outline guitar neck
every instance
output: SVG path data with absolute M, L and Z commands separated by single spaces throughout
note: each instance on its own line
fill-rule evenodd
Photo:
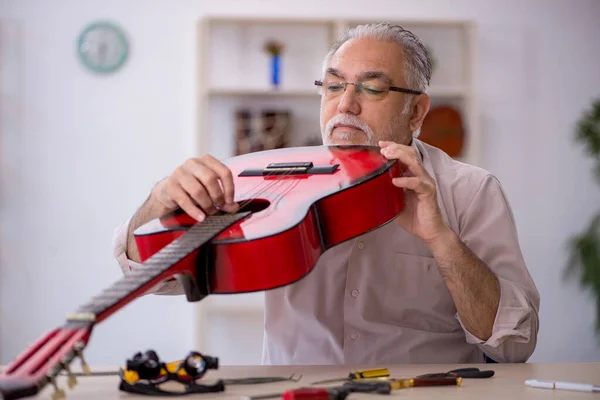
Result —
M 78 308 L 76 312 L 69 314 L 67 318 L 68 322 L 99 322 L 105 319 L 115 312 L 159 283 L 182 271 L 175 267 L 185 258 L 198 250 L 225 229 L 246 216 L 248 212 L 234 214 L 225 214 L 207 217 L 201 224 L 193 225 L 182 235 L 149 258 L 143 263 L 142 267 L 125 276 L 118 280 Z M 195 276 L 196 271 L 185 271 Z
M 0 399 L 9 400 L 33 396 L 40 392 L 48 383 L 55 386 L 57 395 L 64 396 L 64 391 L 58 388 L 56 380 L 61 371 L 70 372 L 69 365 L 76 357 L 81 359 L 85 371 L 86 367 L 82 352 L 88 342 L 94 325 L 103 320 L 163 280 L 177 273 L 189 272 L 177 267 L 181 261 L 199 249 L 228 227 L 247 216 L 250 212 L 210 216 L 201 224 L 194 225 L 183 234 L 144 262 L 141 269 L 117 281 L 77 309 L 75 313 L 68 315 L 66 323 L 61 327 L 49 331 L 31 344 L 0 372 Z M 69 374 L 69 387 L 74 386 L 75 377 Z M 194 276 L 198 271 L 189 271 Z

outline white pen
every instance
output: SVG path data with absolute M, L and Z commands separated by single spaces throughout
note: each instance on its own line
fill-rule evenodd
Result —
M 529 386 L 534 388 L 557 389 L 578 391 L 591 392 L 600 392 L 600 386 L 598 385 L 587 384 L 566 382 L 555 381 L 541 380 L 530 379 L 525 381 L 525 384 Z

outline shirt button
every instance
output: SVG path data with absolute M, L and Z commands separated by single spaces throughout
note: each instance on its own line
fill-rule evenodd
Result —
M 352 333 L 350 336 L 350 338 L 354 340 L 358 338 L 359 335 L 356 333 Z
M 359 249 L 363 249 L 364 248 L 364 244 L 361 240 L 361 242 L 359 242 L 357 246 Z
M 357 289 L 353 289 L 355 290 L 352 290 L 351 295 L 353 297 L 357 297 L 359 295 L 359 291 Z

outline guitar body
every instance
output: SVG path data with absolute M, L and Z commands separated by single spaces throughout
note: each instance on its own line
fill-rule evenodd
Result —
M 200 224 L 181 210 L 151 221 L 135 230 L 134 235 L 144 267 L 122 278 L 68 315 L 64 325 L 48 332 L 27 348 L 0 373 L 0 398 L 7 400 L 36 395 L 47 384 L 55 384 L 58 376 L 76 358 L 82 358 L 82 351 L 89 341 L 93 327 L 161 282 L 176 279 L 182 284 L 188 301 L 199 301 L 209 295 L 243 293 L 268 290 L 296 282 L 311 272 L 323 252 L 330 248 L 392 221 L 404 208 L 403 190 L 392 184 L 392 177 L 402 176 L 402 165 L 384 158 L 377 147 L 355 146 L 316 146 L 279 149 L 246 154 L 223 161 L 233 172 L 236 197 L 241 209 L 235 214 L 221 214 L 209 216 Z
M 180 266 L 182 274 L 179 278 L 186 287 L 193 288 L 197 282 L 202 293 L 187 292 L 190 301 L 209 294 L 226 294 L 267 290 L 286 285 L 299 280 L 311 271 L 321 254 L 329 248 L 375 228 L 393 219 L 403 208 L 403 191 L 391 183 L 391 178 L 400 174 L 399 165 L 386 160 L 376 148 L 329 147 L 305 147 L 246 154 L 224 162 L 233 172 L 237 203 L 242 204 L 241 211 L 249 208 L 253 212 L 246 218 L 234 224 L 221 233 L 204 249 L 205 259 L 197 255 Z M 187 230 L 196 221 L 183 212 L 177 212 L 163 218 L 155 220 L 137 229 L 133 234 L 143 262 Z M 304 162 L 308 160 L 317 165 L 338 167 L 333 173 L 274 176 L 238 176 L 246 169 L 260 169 L 271 163 Z M 189 273 L 198 269 L 207 271 L 208 281 Z M 242 205 L 252 197 L 247 205 Z

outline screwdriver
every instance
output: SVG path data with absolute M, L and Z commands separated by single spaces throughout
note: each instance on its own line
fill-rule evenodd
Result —
M 243 398 L 246 400 L 257 400 L 275 398 L 281 397 L 284 400 L 345 400 L 350 393 L 349 390 L 337 388 L 335 389 L 313 388 L 299 388 L 279 393 L 246 397 Z
M 359 371 L 350 372 L 348 376 L 349 377 L 331 379 L 323 380 L 311 383 L 313 384 L 317 384 L 344 381 L 350 381 L 360 379 L 389 377 L 390 375 L 388 368 L 376 368 L 374 369 L 370 369 Z
M 460 386 L 462 383 L 462 377 L 444 377 L 442 378 L 418 378 L 402 379 L 380 380 L 370 380 L 351 382 L 347 382 L 343 384 L 343 388 L 345 388 L 352 392 L 362 392 L 367 393 L 371 392 L 381 394 L 390 394 L 392 390 L 413 387 L 438 386 Z

